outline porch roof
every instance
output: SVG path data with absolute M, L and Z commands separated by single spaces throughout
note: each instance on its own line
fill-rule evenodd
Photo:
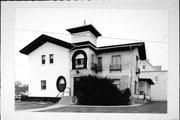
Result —
M 144 81 L 150 84 L 150 85 L 154 85 L 154 81 L 153 83 L 152 79 L 148 78 L 141 78 L 140 77 L 139 82 Z

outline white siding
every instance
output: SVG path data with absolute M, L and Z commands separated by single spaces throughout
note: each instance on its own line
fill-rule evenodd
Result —
M 29 96 L 46 97 L 56 97 L 59 92 L 58 91 L 56 87 L 56 82 L 58 77 L 60 76 L 64 76 L 67 82 L 67 87 L 70 87 L 70 81 L 69 74 L 70 76 L 69 65 L 69 49 L 47 42 L 29 54 Z M 46 90 L 41 90 L 41 80 L 46 80 Z M 54 63 L 52 64 L 49 63 L 49 54 L 54 54 Z M 41 55 L 46 55 L 46 63 L 44 64 L 41 63 Z
M 139 63 L 139 67 L 141 71 L 155 71 L 154 67 L 147 62 L 146 61 L 142 61 Z M 144 65 L 144 69 L 143 67 Z
M 140 77 L 143 78 L 149 78 L 153 80 L 154 84 L 155 85 L 151 85 L 151 92 L 150 96 L 152 97 L 152 100 L 167 100 L 167 71 L 160 71 L 154 72 L 156 71 L 153 71 L 149 72 L 141 72 Z M 157 76 L 157 81 L 156 79 Z

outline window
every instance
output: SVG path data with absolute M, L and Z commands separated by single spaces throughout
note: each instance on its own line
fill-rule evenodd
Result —
M 102 70 L 102 57 L 98 57 L 97 66 L 97 70 L 100 71 Z
M 137 81 L 135 81 L 134 84 L 134 94 L 137 94 Z
M 41 80 L 41 90 L 46 90 L 46 80 Z
M 139 58 L 140 57 L 136 56 L 136 68 L 138 68 L 138 64 Z
M 84 56 L 82 54 L 78 54 L 75 59 L 75 68 L 83 68 L 84 66 Z
M 95 55 L 93 54 L 91 54 L 91 69 L 96 71 L 97 66 L 95 60 Z
M 91 54 L 91 63 L 95 63 L 95 59 L 94 54 Z
M 136 56 L 136 74 L 140 74 L 140 71 L 138 63 L 139 62 L 139 58 L 140 57 Z
M 40 56 L 42 57 L 42 64 L 45 64 L 45 55 Z
M 155 82 L 158 82 L 158 77 L 155 77 Z
M 145 65 L 143 65 L 143 69 L 145 69 Z
M 50 53 L 49 58 L 50 63 L 53 63 L 54 61 L 54 56 L 55 55 L 51 54 Z
M 111 63 L 110 68 L 111 72 L 113 70 L 121 70 L 121 56 L 119 55 L 115 55 L 117 56 L 112 56 L 112 65 Z
M 119 55 L 115 56 L 112 56 L 112 65 L 116 65 L 120 64 L 120 62 L 121 56 Z
M 79 50 L 75 52 L 72 57 L 72 69 L 82 69 L 87 67 L 87 57 L 86 53 L 82 50 Z

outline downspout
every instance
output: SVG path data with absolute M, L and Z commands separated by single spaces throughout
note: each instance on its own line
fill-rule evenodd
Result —
M 133 94 L 132 90 L 133 92 L 132 87 L 132 46 L 130 46 L 130 83 L 131 97 L 131 104 L 132 102 L 133 98 Z

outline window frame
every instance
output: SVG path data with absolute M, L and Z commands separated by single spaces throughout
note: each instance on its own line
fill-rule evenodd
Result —
M 111 58 L 110 72 L 111 71 L 121 71 L 121 55 L 113 55 Z M 115 62 L 114 63 L 114 61 L 115 61 Z
M 102 67 L 103 65 L 102 64 L 103 60 L 102 62 L 102 57 L 98 57 L 97 60 L 97 69 L 98 71 L 102 71 Z
M 121 55 L 113 55 L 111 59 L 111 65 L 117 65 L 118 65 L 118 59 L 117 59 L 118 57 L 120 61 L 119 60 L 119 64 L 121 64 Z M 116 61 L 115 64 L 113 62 L 113 58 L 116 58 L 116 60 L 114 61 Z
M 41 64 L 43 64 L 43 66 L 46 62 L 46 55 L 41 55 Z
M 41 90 L 46 90 L 47 86 L 46 80 L 41 80 Z
M 49 54 L 49 63 L 52 64 L 54 63 L 54 54 Z M 51 57 L 52 57 L 52 58 L 51 59 Z
M 143 65 L 143 69 L 145 69 L 145 65 Z
M 87 68 L 87 55 L 86 52 L 82 50 L 77 50 L 76 52 L 74 52 L 73 56 L 72 56 L 72 69 L 84 69 Z M 77 61 L 78 59 L 75 58 L 80 54 L 82 54 L 84 58 L 81 58 L 81 59 L 79 58 L 80 61 L 81 61 L 82 64 L 81 65 L 77 65 L 78 61 Z M 82 65 L 82 66 L 81 66 Z M 79 66 L 79 67 L 78 66 Z
M 77 58 L 79 59 L 75 59 L 75 67 L 76 69 L 80 68 L 84 68 L 84 58 Z

